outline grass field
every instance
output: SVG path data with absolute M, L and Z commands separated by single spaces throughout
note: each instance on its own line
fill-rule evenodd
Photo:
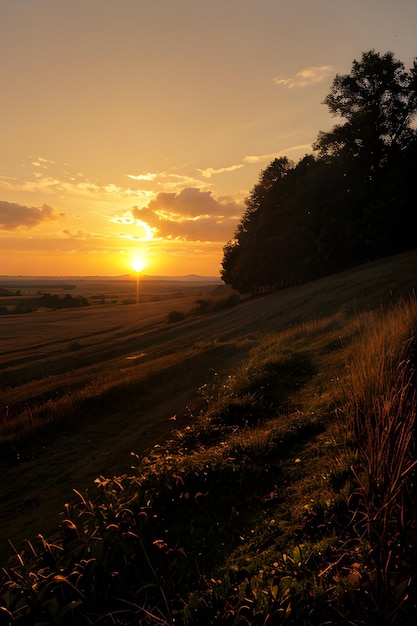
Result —
M 0 510 L 3 561 L 12 556 L 1 580 L 4 608 L 12 624 L 35 618 L 44 623 L 233 624 L 410 623 L 416 614 L 415 541 L 415 406 L 416 252 L 411 252 L 256 299 L 230 300 L 230 293 L 216 285 L 202 285 L 178 298 L 137 304 L 99 303 L 85 308 L 2 316 L 2 382 L 0 441 L 3 459 Z

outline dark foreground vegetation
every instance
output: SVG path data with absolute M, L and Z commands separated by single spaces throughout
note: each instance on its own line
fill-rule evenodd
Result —
M 75 492 L 75 499 L 66 505 L 61 524 L 53 536 L 32 538 L 4 565 L 0 581 L 0 625 L 98 624 L 103 625 L 306 624 L 413 624 L 417 616 L 416 425 L 417 302 L 412 293 L 395 295 L 390 287 L 387 300 L 363 297 L 369 287 L 359 267 L 350 276 L 346 273 L 340 281 L 352 283 L 349 297 L 330 313 L 323 304 L 322 313 L 309 316 L 307 303 L 299 323 L 265 334 L 246 362 L 225 377 L 218 376 L 199 390 L 202 408 L 189 416 L 188 426 L 144 454 L 133 456 L 131 472 L 111 477 L 97 476 L 95 493 Z

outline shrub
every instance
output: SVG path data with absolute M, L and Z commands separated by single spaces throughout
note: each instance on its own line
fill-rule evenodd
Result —
M 177 310 L 173 310 L 169 312 L 168 317 L 168 321 L 169 323 L 173 323 L 181 321 L 185 319 L 185 315 L 183 312 L 175 311 Z

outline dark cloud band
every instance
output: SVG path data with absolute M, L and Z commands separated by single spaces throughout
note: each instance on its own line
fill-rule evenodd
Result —
M 57 217 L 52 206 L 44 204 L 40 207 L 29 207 L 15 203 L 11 203 L 4 201 L 0 201 L 0 228 L 4 230 L 13 230 L 21 227 L 32 228 L 45 221 L 49 221 L 57 219 Z

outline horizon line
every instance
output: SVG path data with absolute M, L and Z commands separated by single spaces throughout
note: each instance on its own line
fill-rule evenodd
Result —
M 0 274 L 0 280 L 7 279 L 50 279 L 55 280 L 59 279 L 63 280 L 72 279 L 84 279 L 88 278 L 103 279 L 112 279 L 131 278 L 136 280 L 138 274 L 134 273 L 127 273 L 123 274 L 114 275 L 108 274 L 88 274 L 84 275 L 68 274 L 60 274 L 56 275 L 50 274 L 46 275 L 40 274 L 27 275 L 21 274 L 15 275 L 11 274 Z M 186 278 L 190 277 L 203 278 L 215 278 L 221 280 L 221 276 L 213 274 L 204 275 L 202 274 L 189 273 L 187 274 L 144 274 L 139 276 L 142 278 Z

